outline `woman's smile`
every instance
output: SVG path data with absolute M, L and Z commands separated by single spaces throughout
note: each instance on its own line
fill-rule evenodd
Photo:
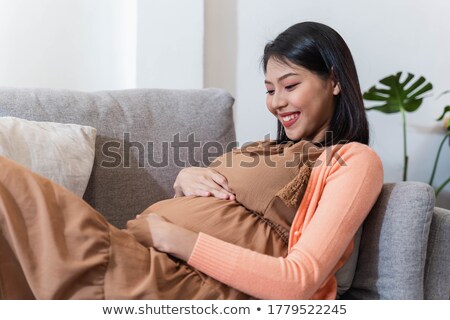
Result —
M 284 127 L 287 128 L 292 126 L 297 120 L 300 116 L 300 112 L 288 112 L 290 113 L 286 113 L 280 114 L 281 120 L 280 120 Z

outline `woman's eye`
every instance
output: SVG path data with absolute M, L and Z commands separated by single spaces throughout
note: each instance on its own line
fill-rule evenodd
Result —
M 297 82 L 296 84 L 290 85 L 285 87 L 285 89 L 290 90 L 294 89 L 298 84 Z
M 267 90 L 266 94 L 273 95 L 274 94 L 274 90 Z

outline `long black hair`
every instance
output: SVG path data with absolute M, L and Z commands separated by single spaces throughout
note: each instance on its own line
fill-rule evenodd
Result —
M 340 85 L 340 94 L 336 97 L 336 104 L 334 113 L 330 122 L 330 126 L 325 139 L 318 144 L 327 145 L 356 141 L 367 145 L 369 141 L 369 129 L 356 68 L 350 50 L 341 36 L 333 29 L 323 24 L 315 22 L 301 22 L 290 27 L 280 34 L 272 41 L 266 44 L 261 62 L 265 74 L 267 70 L 267 64 L 270 58 L 285 63 L 291 63 L 303 67 L 325 79 L 334 76 Z M 284 143 L 291 141 L 286 135 L 284 128 L 278 119 L 277 143 Z

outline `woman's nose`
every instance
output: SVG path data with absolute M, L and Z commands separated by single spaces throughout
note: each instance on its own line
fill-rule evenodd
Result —
M 272 105 L 273 109 L 278 109 L 286 106 L 287 104 L 287 100 L 283 93 L 276 93 L 276 91 L 273 95 L 272 100 Z

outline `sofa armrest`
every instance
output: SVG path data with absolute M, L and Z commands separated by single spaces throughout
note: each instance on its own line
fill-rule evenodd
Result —
M 417 182 L 384 183 L 382 191 L 376 203 L 364 224 L 357 267 L 352 286 L 342 298 L 347 299 L 424 299 L 423 283 L 427 246 L 431 220 L 435 204 L 435 197 L 433 188 L 425 183 Z
M 425 299 L 450 299 L 450 211 L 439 207 L 435 207 L 433 214 L 428 242 L 427 255 L 425 270 L 424 287 L 424 291 Z

